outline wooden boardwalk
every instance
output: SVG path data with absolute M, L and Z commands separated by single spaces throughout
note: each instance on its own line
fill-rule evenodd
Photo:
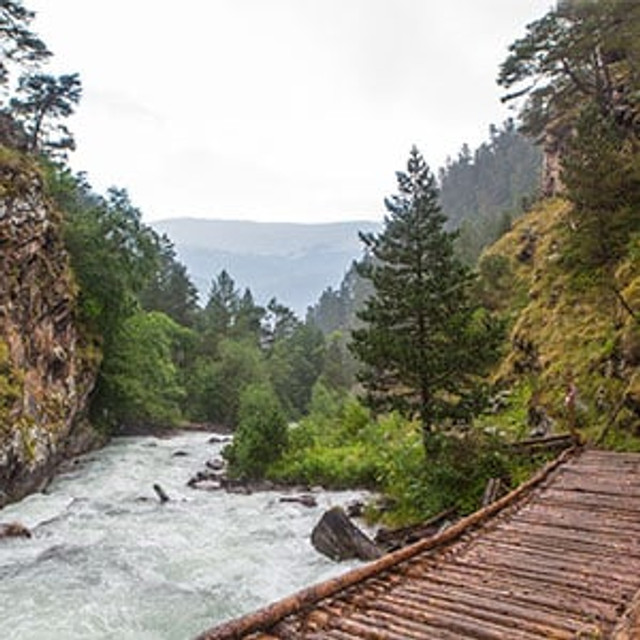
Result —
M 435 537 L 418 542 L 332 580 L 316 585 L 252 614 L 224 624 L 200 635 L 198 640 L 251 639 L 403 640 L 416 639 L 532 640 L 544 638 L 562 640 L 640 639 L 640 454 L 621 454 L 589 450 L 576 455 L 566 454 L 524 486 L 484 510 L 469 517 Z

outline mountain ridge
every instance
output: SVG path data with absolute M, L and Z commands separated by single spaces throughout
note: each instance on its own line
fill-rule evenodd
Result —
M 231 275 L 239 288 L 250 288 L 257 301 L 262 304 L 274 297 L 290 307 L 299 315 L 303 315 L 307 307 L 315 302 L 327 287 L 338 285 L 353 260 L 361 256 L 362 250 L 358 232 L 378 231 L 382 224 L 372 221 L 348 221 L 323 223 L 291 222 L 267 222 L 193 218 L 182 218 L 169 218 L 149 223 L 159 233 L 166 233 L 175 246 L 178 258 L 183 262 L 200 294 L 200 303 L 205 303 L 211 281 L 223 268 Z

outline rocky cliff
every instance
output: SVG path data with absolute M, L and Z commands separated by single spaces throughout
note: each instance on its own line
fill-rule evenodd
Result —
M 79 419 L 95 379 L 96 362 L 86 355 L 90 350 L 83 348 L 74 318 L 76 289 L 61 238 L 59 217 L 44 197 L 40 173 L 34 162 L 18 151 L 0 145 L 0 507 L 44 485 L 59 462 L 66 456 L 88 447 L 94 439 L 91 429 Z

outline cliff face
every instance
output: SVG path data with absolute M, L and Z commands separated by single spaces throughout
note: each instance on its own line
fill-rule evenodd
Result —
M 56 465 L 66 456 L 89 447 L 93 436 L 90 428 L 79 419 L 95 379 L 95 364 L 84 356 L 74 318 L 76 291 L 67 256 L 61 241 L 59 218 L 44 198 L 40 176 L 32 162 L 20 153 L 0 145 L 0 507 L 37 489 L 47 482 Z

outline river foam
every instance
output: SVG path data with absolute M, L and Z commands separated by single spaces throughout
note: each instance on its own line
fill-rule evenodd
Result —
M 143 437 L 116 439 L 102 451 L 80 458 L 80 463 L 54 481 L 45 494 L 35 494 L 0 511 L 0 521 L 18 520 L 33 530 L 33 538 L 0 542 L 0 635 L 5 640 L 186 640 L 216 623 L 254 609 L 312 583 L 339 574 L 353 565 L 336 565 L 315 552 L 309 541 L 310 532 L 326 508 L 361 496 L 356 493 L 319 493 L 317 507 L 308 508 L 296 503 L 281 503 L 277 492 L 257 493 L 249 496 L 193 490 L 185 485 L 191 475 L 220 453 L 221 444 L 211 444 L 207 433 L 181 433 L 170 439 Z M 152 488 L 158 482 L 172 499 L 162 506 Z

